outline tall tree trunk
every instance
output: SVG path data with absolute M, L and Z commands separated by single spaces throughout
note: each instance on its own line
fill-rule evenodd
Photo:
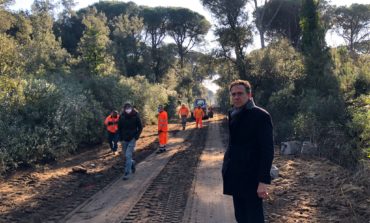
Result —
M 265 44 L 264 35 L 265 31 L 262 24 L 263 16 L 264 12 L 261 16 L 261 12 L 259 11 L 258 10 L 258 5 L 257 0 L 254 0 L 256 16 L 256 27 L 259 33 L 260 38 L 261 48 L 265 48 Z M 265 3 L 266 5 L 266 0 Z
M 238 46 L 238 47 L 235 48 L 236 60 L 235 62 L 238 70 L 239 76 L 242 79 L 248 79 L 247 71 L 246 67 L 246 63 L 245 58 L 243 54 L 242 48 Z
M 258 5 L 257 0 L 254 0 L 256 16 L 256 27 L 258 31 L 260 36 L 261 48 L 265 48 L 265 42 L 264 35 L 266 31 L 270 26 L 272 22 L 275 18 L 280 10 L 281 7 L 283 3 L 283 1 L 280 2 L 279 6 L 274 13 L 273 17 L 271 18 L 267 24 L 267 25 L 264 26 L 264 22 L 265 9 L 262 10 L 264 11 L 259 11 L 258 9 Z M 268 2 L 268 0 L 265 0 L 264 5 L 265 7 Z
M 259 30 L 258 28 L 260 36 L 261 48 L 265 48 L 265 41 L 264 37 L 265 29 L 264 31 L 261 27 Z

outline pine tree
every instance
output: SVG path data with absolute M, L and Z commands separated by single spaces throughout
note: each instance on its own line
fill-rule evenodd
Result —
M 316 89 L 319 93 L 322 96 L 330 94 L 336 94 L 338 90 L 336 81 L 332 74 L 331 60 L 330 58 L 329 49 L 326 44 L 325 39 L 325 30 L 320 22 L 320 17 L 318 11 L 318 3 L 314 0 L 304 0 L 303 3 L 300 23 L 302 31 L 302 43 L 301 47 L 304 57 L 306 78 L 303 88 L 308 89 Z
M 351 152 L 352 148 L 349 144 L 346 149 L 337 150 L 340 143 L 342 148 L 349 141 L 346 123 L 349 117 L 346 111 L 343 98 L 340 91 L 338 78 L 333 74 L 333 65 L 329 51 L 325 41 L 325 30 L 320 22 L 320 16 L 318 12 L 318 3 L 314 0 L 303 0 L 302 11 L 300 24 L 302 31 L 302 43 L 301 48 L 304 59 L 305 78 L 297 83 L 298 95 L 300 103 L 299 108 L 300 112 L 296 116 L 295 122 L 297 128 L 300 128 L 301 134 L 301 138 L 309 138 L 320 147 L 322 153 L 328 157 L 340 163 L 344 160 L 356 160 L 355 153 Z M 350 152 L 352 156 L 347 156 Z
M 78 50 L 80 54 L 81 65 L 87 69 L 90 74 L 95 75 L 106 75 L 113 74 L 115 71 L 113 57 L 108 53 L 108 49 L 111 43 L 109 36 L 109 29 L 106 24 L 107 20 L 106 16 L 102 13 L 98 13 L 95 8 L 91 8 L 89 12 L 85 15 L 82 22 L 85 26 L 85 30 L 82 37 L 78 47 Z

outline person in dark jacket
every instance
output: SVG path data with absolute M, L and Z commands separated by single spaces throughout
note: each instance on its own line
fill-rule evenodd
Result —
M 136 142 L 139 138 L 143 128 L 141 120 L 138 112 L 134 109 L 130 103 L 126 103 L 124 106 L 123 111 L 121 115 L 118 123 L 118 127 L 119 137 L 121 141 L 123 152 L 125 155 L 125 170 L 123 180 L 129 179 L 131 173 L 135 171 L 135 162 L 132 158 L 133 153 L 135 148 Z
M 229 89 L 231 96 L 233 107 L 228 113 L 229 127 L 229 144 L 224 156 L 224 160 L 222 170 L 224 194 L 233 196 L 235 216 L 238 223 L 264 223 L 264 218 L 262 200 L 268 198 L 267 184 L 271 183 L 270 171 L 272 164 L 274 152 L 273 145 L 273 129 L 271 117 L 267 111 L 255 105 L 251 92 L 251 86 L 248 81 L 238 80 L 231 83 Z

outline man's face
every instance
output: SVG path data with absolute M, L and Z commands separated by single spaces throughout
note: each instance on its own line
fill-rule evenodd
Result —
M 231 88 L 230 93 L 233 105 L 238 108 L 241 107 L 246 104 L 247 101 L 251 98 L 251 94 L 250 93 L 246 93 L 246 89 L 245 89 L 244 85 L 236 85 Z

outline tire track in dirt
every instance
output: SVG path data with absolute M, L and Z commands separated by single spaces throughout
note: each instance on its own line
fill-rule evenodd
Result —
M 118 177 L 122 175 L 124 162 L 122 156 L 116 157 L 106 151 L 110 149 L 105 145 L 70 157 L 62 162 L 33 170 L 22 171 L 18 171 L 13 175 L 1 180 L 0 185 L 0 222 L 32 222 L 53 222 L 58 221 L 90 197 L 108 185 Z M 134 158 L 138 163 L 145 159 L 156 150 L 158 146 L 156 130 L 158 126 L 149 126 L 144 129 L 142 136 L 138 142 L 138 147 L 135 151 Z M 77 165 L 81 165 L 87 169 L 87 173 L 72 173 L 71 168 Z M 178 124 L 172 125 L 171 135 L 176 135 L 180 128 Z
M 124 219 L 121 223 L 129 223 L 133 222 L 138 223 L 151 222 L 181 222 L 194 177 L 201 153 L 204 149 L 208 127 L 205 127 L 201 129 L 194 129 L 188 139 L 191 139 L 190 146 L 176 153 L 170 160 L 144 193 L 141 198 Z

